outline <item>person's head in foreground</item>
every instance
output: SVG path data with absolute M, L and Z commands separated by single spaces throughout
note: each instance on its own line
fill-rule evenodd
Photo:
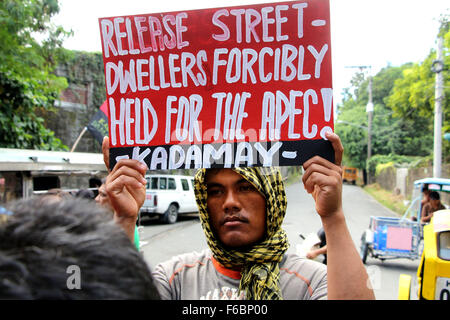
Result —
M 279 285 L 279 279 L 280 275 L 279 264 L 289 245 L 286 235 L 281 225 L 286 212 L 287 203 L 281 175 L 277 168 L 249 168 L 217 169 L 203 169 L 198 171 L 195 178 L 195 187 L 196 197 L 203 229 L 206 235 L 208 244 L 216 260 L 225 267 L 233 269 L 240 269 L 242 274 L 239 291 L 245 291 L 247 299 L 282 299 L 281 292 Z
M 112 221 L 106 211 L 93 203 L 83 199 L 44 202 L 40 199 L 21 200 L 8 208 L 12 213 L 4 223 L 0 224 L 0 299 L 160 299 L 157 292 L 147 265 L 122 229 Z

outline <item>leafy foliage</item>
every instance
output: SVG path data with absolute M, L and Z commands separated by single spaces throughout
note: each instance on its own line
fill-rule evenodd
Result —
M 65 59 L 58 66 L 58 73 L 64 76 L 67 80 L 71 88 L 82 88 L 82 90 L 72 90 L 70 93 L 75 101 L 79 101 L 86 106 L 76 111 L 76 117 L 79 125 L 85 126 L 90 124 L 100 107 L 106 99 L 105 82 L 103 63 L 103 58 L 101 52 L 68 51 Z M 91 134 L 85 134 L 77 147 L 79 151 L 81 149 L 86 152 L 101 152 L 101 145 Z M 108 132 L 108 123 L 103 123 L 101 132 Z M 54 123 L 54 117 L 49 117 L 50 121 Z M 64 139 L 70 138 L 70 133 Z M 79 94 L 84 96 L 77 96 Z M 84 91 L 86 88 L 88 91 Z
M 55 100 L 67 85 L 66 79 L 56 76 L 53 72 L 56 65 L 65 56 L 65 51 L 59 49 L 64 37 L 70 35 L 60 27 L 53 26 L 50 22 L 50 18 L 59 11 L 58 0 L 2 0 L 0 6 L 0 147 L 55 150 L 60 149 L 68 149 L 54 135 L 52 131 L 46 129 L 43 118 L 36 116 L 36 110 L 41 109 L 52 110 Z M 42 38 L 40 42 L 35 39 Z
M 435 75 L 430 68 L 436 58 L 436 52 L 432 49 L 429 55 L 422 63 L 408 63 L 398 67 L 386 67 L 373 77 L 373 99 L 374 107 L 372 127 L 372 152 L 373 156 L 367 164 L 367 129 L 368 119 L 365 109 L 368 102 L 368 81 L 362 73 L 357 73 L 352 80 L 353 87 L 346 90 L 346 94 L 342 104 L 338 106 L 338 121 L 336 125 L 336 131 L 341 138 L 345 149 L 344 163 L 351 166 L 369 170 L 369 174 L 374 175 L 376 164 L 394 161 L 406 161 L 407 158 L 395 158 L 399 156 L 420 157 L 426 157 L 432 154 L 433 149 L 435 90 Z M 444 84 L 446 98 L 450 95 L 448 66 L 450 62 L 448 51 L 450 47 L 450 33 L 447 20 L 443 21 L 441 31 L 445 38 L 444 47 Z M 450 131 L 450 116 L 449 99 L 444 99 L 443 104 L 443 133 Z M 450 142 L 443 140 L 443 155 L 448 157 L 450 148 Z
M 367 130 L 364 129 L 367 121 L 367 117 L 365 111 L 365 107 L 359 104 L 353 99 L 348 99 L 340 112 L 338 122 L 335 127 L 335 131 L 340 137 L 343 143 L 345 149 L 344 156 L 344 163 L 349 166 L 360 168 L 365 168 L 365 161 L 367 154 Z
M 370 158 L 367 164 L 367 168 L 370 176 L 376 176 L 377 170 L 381 169 L 380 165 L 394 165 L 405 167 L 414 167 L 418 166 L 424 162 L 426 163 L 428 161 L 423 161 L 423 157 L 413 156 L 405 156 L 393 154 L 387 155 L 376 155 Z
M 352 83 L 358 85 L 354 90 L 354 94 L 348 94 L 338 109 L 338 121 L 336 125 L 336 132 L 341 138 L 343 142 L 345 150 L 345 156 L 344 160 L 347 165 L 357 167 L 361 169 L 366 169 L 368 134 L 368 116 L 366 112 L 366 106 L 368 102 L 368 90 L 369 80 L 364 78 L 362 73 L 356 74 Z M 401 130 L 399 119 L 394 119 L 392 110 L 385 105 L 384 98 L 389 95 L 394 85 L 395 80 L 401 76 L 402 70 L 409 65 L 401 67 L 386 67 L 373 77 L 372 89 L 374 108 L 371 132 L 372 138 L 371 148 L 372 154 L 384 154 L 395 153 L 396 146 L 394 137 L 401 135 Z
M 68 82 L 74 84 L 79 84 L 92 83 L 93 85 L 92 100 L 90 107 L 90 117 L 95 114 L 106 99 L 103 57 L 100 52 L 96 53 L 77 51 L 71 51 L 66 53 L 66 58 L 58 65 L 65 70 L 65 76 Z
M 431 72 L 433 63 L 436 59 L 436 53 L 433 49 L 427 58 L 421 63 L 413 64 L 411 67 L 404 70 L 401 78 L 397 79 L 391 95 L 386 98 L 386 104 L 392 109 L 395 116 L 403 119 L 403 125 L 402 129 L 411 128 L 415 130 L 404 130 L 408 135 L 402 134 L 400 141 L 405 149 L 403 154 L 416 154 L 423 155 L 427 149 L 430 154 L 433 146 L 434 120 L 435 96 L 435 73 Z M 442 135 L 447 132 L 450 132 L 450 110 L 449 105 L 450 87 L 448 84 L 450 81 L 450 73 L 448 72 L 450 63 L 450 57 L 449 53 L 450 45 L 450 32 L 447 21 L 441 29 L 444 40 L 444 69 L 443 73 L 444 79 L 444 99 L 442 102 L 443 120 L 442 127 Z M 443 139 L 443 155 L 449 157 L 450 151 L 450 142 Z

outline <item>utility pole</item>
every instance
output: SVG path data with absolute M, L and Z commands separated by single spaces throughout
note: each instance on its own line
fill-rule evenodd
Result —
M 366 107 L 366 113 L 368 113 L 368 135 L 367 154 L 367 160 L 369 160 L 372 154 L 371 149 L 371 131 L 374 106 L 373 102 L 372 93 L 372 78 L 370 75 L 370 70 L 368 79 L 369 81 L 368 89 L 368 93 L 369 97 L 367 106 Z M 364 69 L 371 69 L 371 65 L 359 65 L 357 66 L 346 66 L 346 68 L 356 68 L 360 69 L 361 73 Z
M 373 102 L 372 93 L 372 78 L 370 75 L 370 70 L 369 72 L 369 76 L 368 81 L 369 79 L 368 92 L 369 96 L 368 103 L 366 107 L 366 112 L 368 115 L 368 124 L 367 131 L 368 135 L 367 148 L 367 162 L 371 157 L 372 153 L 371 140 L 372 122 L 374 106 Z M 371 69 L 371 68 L 370 64 L 366 66 L 363 65 L 359 66 L 346 66 L 346 68 L 356 68 L 360 69 L 361 73 L 364 69 Z M 367 183 L 370 184 L 370 178 L 368 174 L 367 177 Z
M 372 78 L 373 77 L 369 76 L 369 83 L 368 90 L 369 96 L 368 103 L 366 107 L 366 111 L 368 114 L 368 136 L 367 155 L 367 159 L 368 161 L 371 157 L 372 152 L 371 151 L 371 134 L 372 122 L 374 106 L 372 96 Z
M 432 71 L 436 73 L 435 90 L 435 103 L 434 126 L 434 145 L 433 168 L 433 177 L 439 178 L 441 177 L 442 155 L 442 103 L 444 99 L 444 93 L 443 89 L 444 85 L 443 78 L 443 71 L 444 67 L 443 58 L 443 36 L 438 37 L 437 59 L 433 62 L 432 67 Z

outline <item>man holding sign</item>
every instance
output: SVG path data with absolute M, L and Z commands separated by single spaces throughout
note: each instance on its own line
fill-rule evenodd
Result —
M 112 169 L 105 185 L 117 220 L 132 238 L 138 212 L 145 199 L 145 171 L 159 169 L 199 168 L 195 178 L 196 199 L 209 250 L 180 256 L 157 266 L 154 275 L 161 297 L 167 299 L 369 299 L 375 297 L 368 285 L 368 276 L 349 234 L 342 209 L 341 163 L 343 148 L 339 138 L 333 132 L 329 14 L 329 0 L 315 0 L 226 8 L 100 19 L 109 111 L 110 138 L 104 138 L 103 145 L 105 164 Z M 326 234 L 328 246 L 328 266 L 285 254 L 288 247 L 287 237 L 281 226 L 286 211 L 287 201 L 280 173 L 272 167 L 280 165 L 304 165 L 303 183 L 307 191 L 312 194 Z
M 321 218 L 327 239 L 328 266 L 284 253 L 289 245 L 281 225 L 287 206 L 282 179 L 278 172 L 271 168 L 200 169 L 195 178 L 196 194 L 202 224 L 210 250 L 200 253 L 195 253 L 179 256 L 157 266 L 154 272 L 155 282 L 163 299 L 217 299 L 221 298 L 244 299 L 373 299 L 374 295 L 369 285 L 368 276 L 350 236 L 342 209 L 342 186 L 340 162 L 342 158 L 343 149 L 339 138 L 333 133 L 326 133 L 335 150 L 336 165 L 320 157 L 314 157 L 303 164 L 305 171 L 302 179 L 306 190 L 311 193 L 316 203 L 316 209 Z M 115 211 L 116 218 L 132 239 L 138 212 L 145 199 L 145 178 L 146 166 L 136 160 L 120 160 L 107 178 L 107 191 Z M 103 145 L 105 164 L 109 164 L 109 139 L 105 137 Z

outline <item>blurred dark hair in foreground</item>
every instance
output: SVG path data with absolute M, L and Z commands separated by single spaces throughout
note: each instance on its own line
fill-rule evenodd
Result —
M 59 201 L 44 201 L 41 197 L 17 202 L 7 208 L 14 213 L 0 224 L 0 299 L 159 299 L 149 268 L 140 254 L 121 228 L 111 218 L 109 213 L 91 201 L 80 199 L 63 199 Z M 79 285 L 76 289 L 70 286 L 70 279 L 72 270 L 79 270 Z

